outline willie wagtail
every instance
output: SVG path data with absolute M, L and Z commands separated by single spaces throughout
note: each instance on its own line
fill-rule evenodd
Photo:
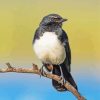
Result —
M 42 62 L 45 67 L 48 71 L 52 71 L 52 73 L 63 77 L 66 80 L 64 81 L 68 81 L 73 87 L 77 89 L 77 86 L 70 72 L 71 70 L 70 66 L 71 64 L 71 52 L 69 44 L 68 37 L 66 33 L 62 28 L 62 23 L 66 21 L 68 19 L 63 19 L 60 15 L 56 14 L 50 14 L 46 16 L 45 16 L 40 23 L 40 24 L 35 33 L 33 40 L 33 48 L 37 56 Z M 61 91 L 65 91 L 67 90 L 63 85 L 58 82 L 54 80 L 52 80 L 52 84 L 56 90 Z M 49 67 L 52 66 L 54 67 Z

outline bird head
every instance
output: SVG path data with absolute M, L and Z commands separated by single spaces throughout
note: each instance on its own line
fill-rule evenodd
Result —
M 41 25 L 47 26 L 50 25 L 55 24 L 53 25 L 58 25 L 62 26 L 62 23 L 68 20 L 63 18 L 59 15 L 57 14 L 50 14 L 44 17 L 43 18 L 40 24 Z

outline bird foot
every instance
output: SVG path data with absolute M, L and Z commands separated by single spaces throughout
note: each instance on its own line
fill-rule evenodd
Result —
M 46 75 L 43 69 L 44 66 L 42 64 L 42 67 L 40 69 L 40 77 L 43 76 L 45 76 Z
M 66 82 L 64 78 L 62 76 L 58 82 L 59 83 L 63 86 Z

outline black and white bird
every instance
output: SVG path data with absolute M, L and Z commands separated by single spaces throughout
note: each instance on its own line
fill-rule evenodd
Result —
M 52 73 L 57 75 L 61 76 L 73 86 L 77 89 L 77 86 L 70 72 L 71 70 L 70 66 L 71 64 L 71 52 L 69 44 L 68 37 L 66 33 L 62 28 L 62 23 L 66 21 L 68 19 L 63 19 L 60 15 L 56 14 L 50 14 L 46 16 L 45 16 L 40 23 L 40 24 L 35 33 L 33 40 L 33 48 L 37 56 L 42 62 L 45 67 L 48 71 L 52 71 Z M 56 90 L 61 91 L 65 91 L 67 90 L 63 85 L 58 82 L 54 80 L 52 80 L 52 84 Z M 53 68 L 49 66 L 51 66 L 52 64 Z

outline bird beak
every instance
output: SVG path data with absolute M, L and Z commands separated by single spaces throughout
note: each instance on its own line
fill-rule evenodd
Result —
M 58 20 L 55 22 L 62 23 L 68 20 L 69 19 L 66 19 L 62 18 L 61 20 Z
M 62 22 L 64 22 L 68 20 L 69 19 L 62 19 Z

